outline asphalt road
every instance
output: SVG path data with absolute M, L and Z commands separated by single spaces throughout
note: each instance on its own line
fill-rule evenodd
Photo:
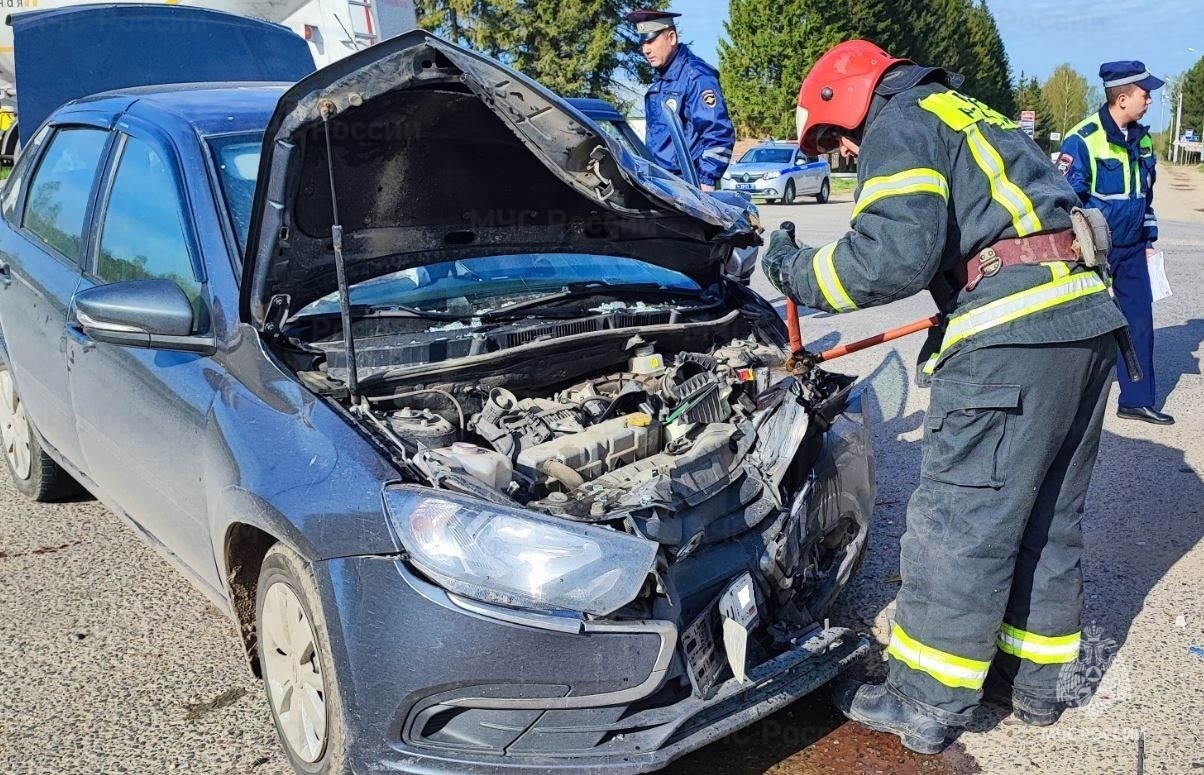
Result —
M 1204 205 L 1198 180 L 1163 175 L 1159 197 L 1181 199 L 1161 228 L 1175 296 L 1156 305 L 1159 391 L 1179 424 L 1162 429 L 1108 417 L 1086 517 L 1087 638 L 1100 665 L 1108 667 L 1103 699 L 1070 713 L 1052 730 L 1032 730 L 986 706 L 954 747 L 938 758 L 907 755 L 894 741 L 841 722 L 821 698 L 809 699 L 675 764 L 671 772 L 797 775 L 820 772 L 1138 772 L 1138 737 L 1142 737 L 1147 773 L 1181 773 L 1203 770 L 1204 659 L 1191 653 L 1188 646 L 1204 646 L 1204 414 L 1200 359 L 1204 328 L 1204 217 L 1191 204 Z M 90 500 L 44 506 L 23 501 L 0 473 L 0 773 L 42 773 L 285 773 L 261 686 L 245 668 L 233 626 L 102 505 Z M 906 500 L 917 481 L 920 427 L 928 396 L 911 382 L 918 336 L 831 364 L 873 381 L 880 409 L 875 434 L 879 489 L 869 560 L 832 619 L 870 633 L 882 643 L 891 599 L 897 588 L 898 538 L 904 529 Z M 839 317 L 809 314 L 803 318 L 804 338 L 818 347 L 855 339 L 931 313 L 931 302 L 920 298 Z M 816 245 L 839 236 L 846 227 L 852 203 L 836 201 L 826 205 L 767 206 L 762 212 L 768 227 L 788 217 L 797 223 L 799 238 Z M 759 275 L 755 287 L 771 291 Z

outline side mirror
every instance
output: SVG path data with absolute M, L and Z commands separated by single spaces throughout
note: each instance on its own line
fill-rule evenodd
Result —
M 197 352 L 212 354 L 217 349 L 214 336 L 193 335 L 194 316 L 191 302 L 177 284 L 169 280 L 153 279 L 113 283 L 84 290 L 76 295 L 74 305 L 79 326 L 87 336 L 97 341 L 126 346 Z

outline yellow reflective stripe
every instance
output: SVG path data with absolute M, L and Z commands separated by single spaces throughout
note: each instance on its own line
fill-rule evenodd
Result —
M 1106 286 L 1095 273 L 1083 272 L 1054 280 L 1008 296 L 950 319 L 942 345 L 942 352 L 968 337 L 1028 315 L 1048 309 L 1094 293 L 1106 292 Z
M 984 683 L 990 662 L 964 658 L 923 644 L 908 635 L 899 625 L 895 623 L 892 633 L 888 653 L 911 668 L 928 674 L 946 686 L 973 689 L 980 689 Z
M 949 193 L 948 182 L 942 174 L 930 168 L 916 168 L 903 171 L 892 175 L 875 177 L 866 181 L 852 215 L 854 219 L 863 211 L 876 202 L 886 197 L 922 193 L 935 194 L 947 201 Z
M 1042 263 L 1050 269 L 1053 279 L 1057 279 L 1068 276 L 1070 273 L 1070 267 L 1068 263 L 1063 261 L 1042 262 Z
M 1059 636 L 1044 636 L 1022 630 L 1003 623 L 998 638 L 999 648 L 1006 653 L 1040 664 L 1062 664 L 1077 661 L 1080 649 L 1080 632 Z
M 923 373 L 930 375 L 934 373 L 936 365 L 940 358 L 941 352 L 938 351 L 930 356 L 923 367 Z
M 813 266 L 820 290 L 830 306 L 838 312 L 844 312 L 856 310 L 856 306 L 847 293 L 836 272 L 834 261 L 834 253 L 837 243 L 833 242 L 818 249 L 813 257 Z
M 1004 162 L 996 150 L 985 137 L 977 125 L 971 125 L 964 130 L 973 157 L 988 179 L 993 200 L 1005 208 L 1009 213 L 1018 236 L 1022 237 L 1041 231 L 1041 224 L 1031 202 L 1024 192 L 1007 178 Z

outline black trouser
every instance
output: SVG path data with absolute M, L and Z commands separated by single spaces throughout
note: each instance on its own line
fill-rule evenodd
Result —
M 900 559 L 902 581 L 891 639 L 888 685 L 945 724 L 964 725 L 981 696 L 983 680 L 993 659 L 1021 692 L 1037 698 L 1055 699 L 1060 670 L 1077 659 L 1082 599 L 1082 511 L 1099 443 L 1104 407 L 1116 355 L 1115 338 L 1110 334 L 1078 342 L 986 348 L 952 355 L 933 376 L 930 407 L 925 424 L 920 485 L 910 500 Z

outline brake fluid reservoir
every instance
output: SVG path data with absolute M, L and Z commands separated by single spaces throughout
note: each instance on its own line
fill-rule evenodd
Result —
M 498 452 L 465 442 L 456 442 L 447 447 L 433 450 L 433 454 L 462 469 L 468 474 L 495 489 L 502 490 L 512 481 L 513 475 L 512 463 L 508 457 Z

